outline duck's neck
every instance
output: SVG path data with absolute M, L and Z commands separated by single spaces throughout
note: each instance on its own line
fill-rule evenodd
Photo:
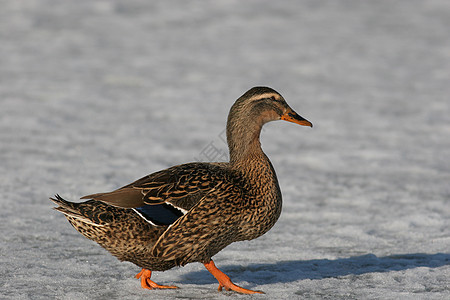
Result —
M 260 124 L 255 121 L 248 118 L 248 120 L 240 120 L 240 122 L 234 122 L 234 120 L 229 120 L 227 127 L 227 139 L 230 156 L 230 164 L 235 167 L 244 168 L 253 161 L 258 160 L 268 160 L 261 148 L 260 139 L 260 134 L 263 124 Z

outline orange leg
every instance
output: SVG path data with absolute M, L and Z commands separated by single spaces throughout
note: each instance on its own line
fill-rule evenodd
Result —
M 179 288 L 176 286 L 168 286 L 160 285 L 151 280 L 151 271 L 147 269 L 144 268 L 134 277 L 138 279 L 140 278 L 141 280 L 141 284 L 142 288 L 149 289 L 163 289 L 170 288 L 170 289 Z
M 234 284 L 226 274 L 225 274 L 217 268 L 212 260 L 210 262 L 206 263 L 204 263 L 204 265 L 209 272 L 218 280 L 219 284 L 218 290 L 221 291 L 223 287 L 228 291 L 231 290 L 241 293 L 248 294 L 254 294 L 258 293 L 260 294 L 264 294 L 263 292 L 259 291 L 255 291 L 243 288 Z

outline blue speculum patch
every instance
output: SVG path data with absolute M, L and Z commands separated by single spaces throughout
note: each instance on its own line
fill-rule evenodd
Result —
M 139 212 L 146 220 L 157 225 L 169 225 L 175 222 L 179 217 L 183 216 L 182 211 L 173 206 L 169 204 L 163 203 L 164 204 L 150 205 L 145 205 L 134 209 Z

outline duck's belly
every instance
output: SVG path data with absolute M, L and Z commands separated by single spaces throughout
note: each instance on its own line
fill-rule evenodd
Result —
M 261 206 L 253 210 L 253 212 L 247 215 L 243 216 L 241 223 L 239 227 L 239 231 L 237 237 L 238 241 L 254 239 L 264 234 L 270 230 L 274 225 L 280 216 L 282 205 L 281 196 L 277 201 L 273 201 L 270 205 Z

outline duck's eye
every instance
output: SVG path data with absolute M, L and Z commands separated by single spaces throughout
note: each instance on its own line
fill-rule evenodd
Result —
M 273 96 L 270 98 L 274 101 L 276 101 L 276 98 Z

